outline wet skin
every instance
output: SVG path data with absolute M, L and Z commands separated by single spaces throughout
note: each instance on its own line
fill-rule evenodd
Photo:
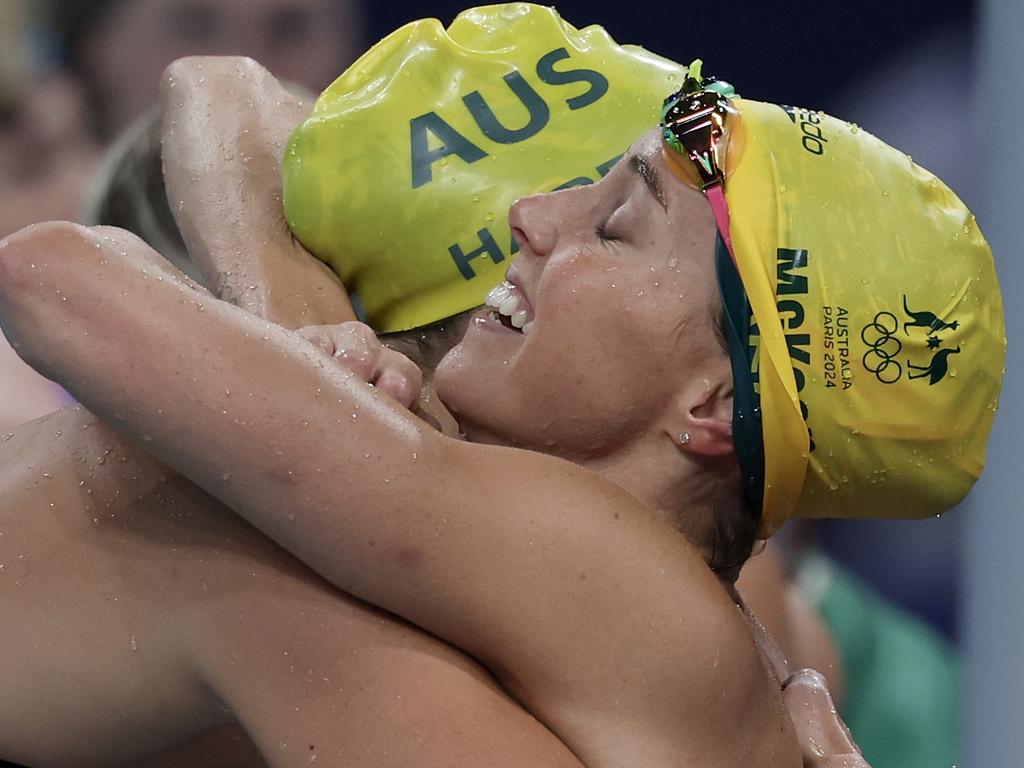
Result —
M 239 721 L 272 766 L 308 765 L 312 753 L 328 766 L 358 756 L 358 765 L 405 766 L 412 764 L 576 766 L 577 762 L 551 734 L 511 701 L 482 669 L 457 651 L 333 588 L 206 493 L 80 408 L 68 408 L 0 438 L 0 609 L 6 630 L 0 638 L 0 678 L 5 682 L 0 708 L 0 756 L 22 763 L 59 766 L 162 765 L 262 765 L 258 752 L 231 723 Z M 190 748 L 172 750 L 160 757 L 143 757 L 214 728 Z
M 502 692 L 481 669 L 455 650 L 331 587 L 206 493 L 79 406 L 21 427 L 0 442 L 0 606 L 11 629 L 2 640 L 6 708 L 0 715 L 0 756 L 29 764 L 106 765 L 209 766 L 264 764 L 246 730 L 273 765 L 308 764 L 313 744 L 322 763 L 331 764 L 340 749 L 363 765 L 404 765 L 431 762 L 456 765 L 579 765 L 562 745 Z M 334 276 L 292 241 L 280 211 L 277 167 L 284 140 L 307 109 L 254 61 L 235 59 L 177 63 L 164 79 L 168 187 L 189 249 L 210 281 L 243 306 L 286 327 L 339 322 L 353 317 L 344 289 Z M 224 162 L 227 155 L 253 162 Z
M 139 241 L 115 230 L 89 232 L 69 225 L 47 225 L 8 240 L 0 252 L 0 315 L 6 332 L 35 366 L 65 383 L 96 412 L 145 440 L 146 445 L 350 593 L 400 615 L 473 654 L 589 765 L 635 764 L 782 765 L 799 763 L 788 716 L 754 646 L 744 620 L 696 550 L 633 497 L 579 467 L 538 454 L 453 441 L 437 435 L 290 333 L 213 299 L 183 281 Z M 133 373 L 113 392 L 91 370 L 97 362 Z M 67 326 L 89 333 L 68 339 Z M 60 312 L 46 305 L 55 296 Z
M 164 499 L 166 502 L 166 494 L 161 494 L 161 499 Z M 542 764 L 536 760 L 535 760 L 531 762 L 533 763 L 531 764 Z M 160 471 L 163 472 L 167 472 L 159 465 L 155 465 L 159 467 L 160 467 Z M 246 530 L 250 530 L 251 533 L 251 529 L 247 528 L 248 527 L 243 526 Z M 488 721 L 492 722 L 495 722 L 493 718 Z M 157 270 L 154 270 L 150 273 L 154 273 L 155 274 Z M 38 467 L 34 467 L 34 469 L 38 469 Z M 167 481 L 168 480 L 164 480 L 165 484 Z M 174 485 L 174 483 L 171 483 L 171 485 Z M 294 625 L 294 620 L 292 620 L 293 622 Z M 136 652 L 138 651 L 134 651 L 132 652 Z M 299 566 L 300 568 L 302 567 L 300 566 Z M 126 582 L 128 581 L 127 579 Z

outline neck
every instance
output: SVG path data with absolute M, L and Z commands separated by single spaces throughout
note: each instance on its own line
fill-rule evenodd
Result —
M 625 443 L 614 451 L 587 456 L 569 456 L 548 450 L 591 470 L 625 490 L 653 511 L 655 515 L 671 524 L 700 550 L 706 562 L 717 570 L 732 554 L 721 550 L 728 543 L 722 539 L 723 525 L 734 527 L 738 521 L 747 521 L 750 514 L 744 507 L 738 466 L 732 461 L 727 462 L 710 460 L 703 462 L 682 451 L 662 434 L 651 434 Z M 474 432 L 468 436 L 469 441 L 508 445 L 506 441 Z
M 581 463 L 627 491 L 654 511 L 657 516 L 669 522 L 700 549 L 709 564 L 714 556 L 719 515 L 733 510 L 725 508 L 743 504 L 740 497 L 730 489 L 739 482 L 731 472 L 702 465 L 662 436 L 658 439 L 637 441 L 615 454 Z

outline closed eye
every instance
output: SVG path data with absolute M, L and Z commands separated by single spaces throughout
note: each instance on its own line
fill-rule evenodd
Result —
M 609 233 L 607 229 L 607 224 L 601 224 L 595 229 L 598 239 L 603 243 L 609 243 L 618 242 L 619 238 Z

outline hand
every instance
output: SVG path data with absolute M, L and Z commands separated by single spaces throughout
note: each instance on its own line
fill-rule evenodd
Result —
M 308 326 L 297 330 L 299 334 L 368 383 L 387 394 L 407 409 L 413 410 L 418 400 L 422 383 L 422 372 L 413 362 L 403 355 L 383 345 L 369 326 L 357 321 L 351 321 L 336 325 Z
M 814 670 L 805 669 L 792 674 L 783 686 L 783 698 L 794 724 L 802 753 L 804 768 L 870 768 L 853 742 L 849 731 L 838 715 L 823 676 Z

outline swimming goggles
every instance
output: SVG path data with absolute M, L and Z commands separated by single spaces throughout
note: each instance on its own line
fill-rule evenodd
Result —
M 720 234 L 731 256 L 735 259 L 729 233 L 729 213 L 724 193 L 725 171 L 725 159 L 728 137 L 727 118 L 738 113 L 729 100 L 737 94 L 729 83 L 701 75 L 702 62 L 698 58 L 689 67 L 681 88 L 664 100 L 661 122 L 662 134 L 664 144 L 696 171 L 701 190 L 708 199 Z

